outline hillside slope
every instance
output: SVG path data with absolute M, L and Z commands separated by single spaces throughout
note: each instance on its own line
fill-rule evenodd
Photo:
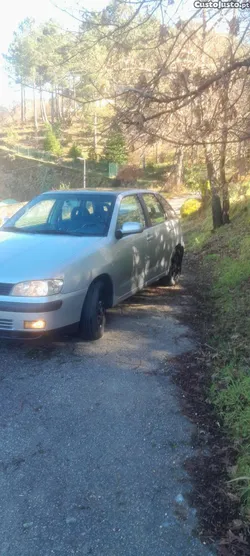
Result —
M 250 519 L 250 196 L 236 201 L 232 207 L 231 223 L 211 234 L 212 222 L 209 210 L 186 219 L 184 226 L 186 231 L 187 249 L 196 262 L 197 282 L 200 286 L 199 296 L 202 300 L 204 320 L 203 333 L 203 340 L 207 347 L 208 371 L 210 375 L 210 386 L 207 393 L 209 402 L 213 404 L 220 422 L 227 434 L 235 455 L 233 465 L 228 468 L 230 483 L 240 496 L 246 514 Z

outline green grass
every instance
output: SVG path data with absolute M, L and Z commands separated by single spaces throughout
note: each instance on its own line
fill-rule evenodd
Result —
M 247 514 L 250 515 L 250 198 L 239 199 L 235 198 L 231 213 L 232 219 L 231 224 L 227 225 L 212 233 L 211 209 L 209 208 L 200 215 L 194 215 L 184 220 L 184 226 L 186 233 L 187 250 L 197 253 L 201 262 L 200 269 L 201 277 L 204 282 L 212 322 L 208 323 L 206 342 L 216 350 L 216 354 L 211 374 L 211 385 L 208 396 L 214 405 L 227 433 L 238 453 L 238 457 L 231 476 L 232 484 L 240 495 Z
M 216 253 L 210 253 L 206 255 L 205 256 L 205 260 L 209 262 L 210 261 L 217 260 L 219 257 L 220 256 Z
M 232 440 L 238 448 L 239 455 L 237 460 L 237 464 L 232 474 L 232 482 L 239 491 L 245 508 L 249 513 L 250 505 L 250 378 L 249 369 L 240 366 L 240 362 L 237 360 L 221 368 L 213 378 L 213 384 L 210 391 L 210 398 L 217 410 Z
M 192 214 L 188 217 L 186 217 L 184 223 L 184 227 L 186 234 L 186 246 L 188 250 L 193 251 L 199 251 L 210 237 L 211 236 L 212 222 L 211 212 L 212 211 L 208 210 L 197 213 Z
M 243 283 L 244 281 L 249 279 L 250 273 L 250 260 L 245 260 L 246 252 L 242 258 L 239 252 L 239 258 L 232 259 L 226 256 L 220 261 L 216 273 L 216 280 L 214 288 L 214 291 L 221 295 L 226 295 L 230 294 L 229 289 L 235 289 Z M 249 250 L 250 248 L 250 240 L 249 242 Z M 235 293 L 237 297 L 237 290 Z

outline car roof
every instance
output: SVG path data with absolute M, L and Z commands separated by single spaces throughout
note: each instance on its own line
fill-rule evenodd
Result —
M 116 190 L 110 189 L 98 189 L 98 191 L 95 187 L 95 189 L 84 189 L 86 190 L 80 189 L 58 190 L 54 190 L 42 193 L 43 196 L 49 196 L 55 194 L 64 195 L 79 194 L 83 195 L 91 193 L 92 194 L 100 194 L 111 193 L 116 197 L 120 195 L 127 194 L 152 193 L 157 193 L 155 192 L 150 190 L 140 189 L 114 189 Z

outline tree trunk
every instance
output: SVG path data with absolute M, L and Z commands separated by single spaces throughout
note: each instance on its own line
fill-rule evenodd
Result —
M 230 222 L 229 215 L 229 211 L 230 205 L 229 198 L 228 183 L 227 183 L 225 170 L 226 156 L 227 136 L 227 132 L 223 132 L 223 142 L 221 146 L 220 159 L 220 165 L 219 169 L 220 175 L 220 183 L 222 194 L 223 205 L 222 212 L 222 216 L 223 224 L 227 224 Z
M 43 98 L 42 100 L 43 104 L 43 108 L 44 116 L 46 124 L 47 124 L 49 123 L 47 114 L 46 107 L 44 100 Z
M 237 153 L 237 157 L 239 161 L 241 159 L 242 147 L 242 142 L 239 141 L 238 146 Z
M 37 111 L 36 94 L 36 90 L 34 85 L 33 88 L 33 103 L 34 119 L 34 124 L 36 131 L 38 130 L 37 115 Z
M 97 115 L 95 111 L 94 116 L 94 149 L 96 155 L 97 153 L 98 142 L 97 133 Z
M 59 107 L 59 100 L 58 89 L 56 86 L 55 91 L 55 112 L 56 120 L 58 121 L 60 120 Z
M 246 164 L 245 158 L 243 152 L 242 145 L 243 147 L 242 142 L 240 142 L 238 143 L 237 156 L 237 167 L 238 173 L 240 176 L 244 173 Z
M 190 159 L 191 163 L 193 166 L 196 162 L 199 155 L 199 147 L 198 147 L 194 145 L 193 144 L 191 148 Z
M 177 152 L 177 156 L 176 175 L 176 184 L 178 188 L 182 183 L 183 185 L 184 174 L 183 176 L 184 164 L 183 166 L 184 158 L 184 151 L 183 147 L 180 147 Z
M 42 90 L 40 86 L 40 116 L 43 122 L 45 122 L 43 109 L 42 94 Z
M 52 125 L 54 125 L 55 115 L 54 98 L 54 90 L 53 88 L 51 95 L 51 121 Z
M 206 163 L 207 171 L 207 175 L 211 190 L 212 196 L 212 211 L 213 225 L 214 229 L 215 229 L 223 225 L 222 212 L 220 197 L 218 192 L 218 188 L 215 173 L 212 157 L 211 149 L 204 145 Z
M 23 86 L 21 83 L 21 123 L 24 123 L 24 93 Z
M 230 223 L 229 212 L 230 208 L 230 204 L 228 190 L 228 186 L 227 189 L 227 193 L 223 191 L 223 205 L 222 214 L 223 224 L 227 224 Z
M 158 147 L 158 142 L 156 142 L 155 149 L 155 156 L 156 164 L 160 163 L 159 162 L 159 158 Z
M 220 153 L 219 164 L 219 171 L 220 189 L 221 189 L 223 205 L 222 210 L 222 216 L 223 224 L 227 224 L 230 222 L 229 217 L 229 206 L 230 208 L 229 195 L 228 184 L 226 178 L 226 174 L 225 170 L 228 135 L 228 117 L 229 95 L 230 76 L 227 76 L 224 80 L 222 94 L 221 98 L 222 112 L 222 129 Z
M 26 122 L 26 90 L 24 86 L 23 89 L 23 103 L 24 119 L 25 124 Z
M 62 120 L 64 120 L 64 98 L 62 95 L 61 100 L 61 108 Z
M 54 95 L 54 117 L 56 122 L 58 119 L 58 109 L 57 94 L 57 90 L 55 86 Z
M 49 123 L 48 120 L 47 116 L 46 109 L 43 97 L 43 92 L 41 88 L 40 91 L 40 100 L 41 110 L 41 114 L 43 122 L 47 124 Z
M 75 77 L 73 74 L 73 105 L 74 115 L 76 111 L 76 106 L 75 95 L 76 97 L 75 92 Z
M 61 122 L 62 118 L 62 102 L 61 104 L 62 97 L 59 93 L 59 88 L 58 91 L 58 115 Z

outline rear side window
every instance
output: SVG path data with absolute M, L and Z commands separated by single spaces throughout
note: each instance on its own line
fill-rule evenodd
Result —
M 163 207 L 166 214 L 169 220 L 170 219 L 176 219 L 176 215 L 173 209 L 170 205 L 166 200 L 165 198 L 160 195 L 158 197 L 160 202 Z
M 117 221 L 117 229 L 121 229 L 122 225 L 126 222 L 135 222 L 140 223 L 145 228 L 145 218 L 143 210 L 139 201 L 137 197 L 133 195 L 126 197 L 122 199 L 119 210 Z
M 64 201 L 62 208 L 62 220 L 70 220 L 72 213 L 73 209 L 75 208 L 79 208 L 80 206 L 80 200 L 76 200 L 71 199 Z
M 143 194 L 143 199 L 146 205 L 152 225 L 156 225 L 161 223 L 165 221 L 165 213 L 163 208 L 158 200 L 154 195 L 150 194 Z

